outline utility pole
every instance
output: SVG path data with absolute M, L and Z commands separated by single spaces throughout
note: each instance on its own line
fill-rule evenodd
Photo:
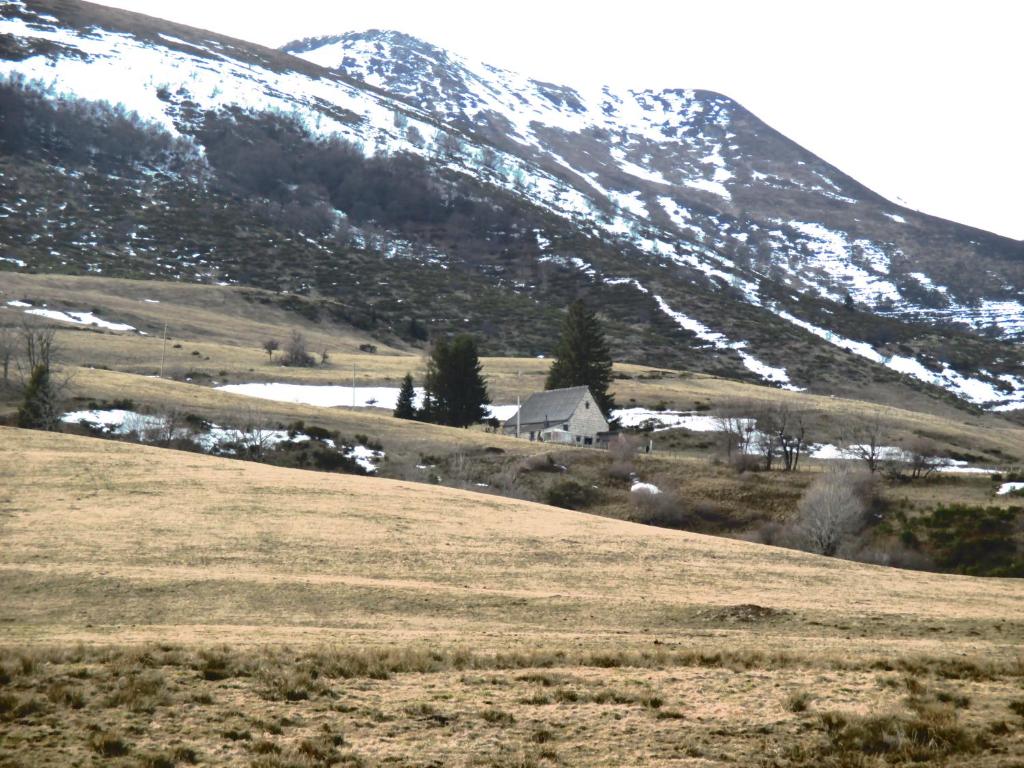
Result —
M 517 369 L 517 395 L 516 428 L 516 437 L 520 438 L 520 418 L 521 404 L 520 381 L 520 371 Z
M 165 357 L 166 352 L 167 330 L 167 323 L 165 322 L 163 330 L 163 341 L 160 366 L 159 378 L 163 378 L 164 371 Z

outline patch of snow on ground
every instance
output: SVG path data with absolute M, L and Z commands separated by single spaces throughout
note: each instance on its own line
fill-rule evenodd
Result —
M 665 185 L 671 184 L 661 173 L 639 166 L 629 161 L 625 158 L 625 154 L 620 148 L 613 148 L 610 153 L 622 170 L 631 175 L 647 181 Z
M 902 301 L 902 296 L 893 284 L 858 266 L 852 262 L 853 246 L 842 232 L 831 230 L 817 223 L 792 220 L 787 225 L 800 233 L 805 247 L 815 258 L 811 265 L 817 267 L 823 276 L 837 281 L 856 300 L 870 304 L 885 300 Z M 862 240 L 857 242 L 873 266 L 883 263 L 888 272 L 888 258 L 870 241 Z M 840 293 L 821 286 L 818 290 L 826 297 L 837 301 L 842 299 Z M 865 246 L 870 246 L 870 253 Z
M 923 273 L 917 272 L 907 273 L 924 287 L 944 294 L 948 293 L 948 287 L 937 285 L 928 276 Z
M 882 213 L 883 215 L 897 223 L 903 224 L 907 223 L 905 218 L 897 214 Z
M 999 489 L 996 491 L 996 495 L 1006 495 L 1018 491 L 1024 490 L 1024 482 L 1007 482 L 1000 485 Z
M 281 383 L 245 383 L 218 386 L 214 389 L 245 396 L 283 402 L 323 407 L 353 407 L 353 387 L 341 385 L 312 385 Z M 397 405 L 400 387 L 355 387 L 355 408 L 370 407 L 393 411 Z M 516 405 L 486 406 L 487 418 L 507 419 L 515 415 Z M 414 407 L 421 408 L 423 403 L 424 389 L 418 386 L 415 390 Z
M 365 471 L 370 474 L 376 473 L 377 469 L 374 462 L 379 461 L 384 457 L 384 452 L 370 449 L 362 445 L 356 445 L 343 452 L 347 459 L 348 458 L 352 460 Z
M 607 285 L 620 285 L 627 284 L 631 285 L 639 291 L 645 294 L 649 293 L 648 289 L 643 286 L 639 281 L 634 278 L 621 277 L 615 278 L 606 278 L 602 281 Z
M 634 493 L 647 493 L 652 495 L 656 495 L 661 493 L 660 489 L 655 484 L 640 482 L 634 482 L 630 489 Z
M 324 407 L 337 407 L 341 406 L 370 407 L 392 410 L 396 407 L 400 388 L 396 387 L 356 387 L 354 392 L 352 386 L 334 385 L 312 385 L 281 383 L 246 383 L 242 384 L 223 385 L 215 388 L 230 393 L 276 401 Z M 424 388 L 415 388 L 415 407 L 422 407 Z
M 20 268 L 24 268 L 27 267 L 27 263 L 25 261 L 11 257 L 0 257 L 0 261 L 11 263 Z
M 503 422 L 514 417 L 519 407 L 514 404 L 503 404 L 501 405 L 494 405 L 486 406 L 486 410 L 488 414 L 488 418 L 494 418 Z
M 684 180 L 684 184 L 692 188 L 714 194 L 727 200 L 731 200 L 731 194 L 727 188 L 719 181 L 700 178 L 698 179 L 688 179 Z
M 32 308 L 24 310 L 26 314 L 39 316 L 58 321 L 84 325 L 91 325 L 111 331 L 135 331 L 135 327 L 128 324 L 110 322 L 97 317 L 90 312 L 65 312 L 53 310 Z
M 641 192 L 635 192 L 627 194 L 611 191 L 608 194 L 614 203 L 621 209 L 629 212 L 636 216 L 647 219 L 649 217 L 649 213 L 645 205 L 639 198 Z
M 18 300 L 11 300 L 6 302 L 6 305 L 13 308 L 31 308 L 33 305 L 29 303 Z
M 612 417 L 619 420 L 622 427 L 628 428 L 651 427 L 654 432 L 680 428 L 685 428 L 694 432 L 715 432 L 721 428 L 717 417 L 696 412 L 674 411 L 657 411 L 636 407 L 625 409 L 620 409 L 612 411 Z
M 310 437 L 303 433 L 294 433 L 281 429 L 268 429 L 244 430 L 221 427 L 215 424 L 208 425 L 208 429 L 197 432 L 184 427 L 174 429 L 174 435 L 167 435 L 169 428 L 165 418 L 157 415 L 149 415 L 121 409 L 66 412 L 61 417 L 61 422 L 69 424 L 83 424 L 109 435 L 125 436 L 134 434 L 142 443 L 167 438 L 190 439 L 208 453 L 232 454 L 236 451 L 232 446 L 258 447 L 262 450 L 273 448 L 283 443 L 301 443 L 310 441 Z M 355 445 L 341 449 L 342 454 L 353 461 L 367 473 L 372 474 L 378 470 L 374 463 L 385 459 L 385 452 L 361 445 Z M 323 440 L 330 448 L 337 448 L 333 440 Z

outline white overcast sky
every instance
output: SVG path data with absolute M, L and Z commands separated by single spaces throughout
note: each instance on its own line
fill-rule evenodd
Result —
M 741 0 L 580 2 L 576 0 L 522 0 L 506 3 L 387 0 L 286 0 L 107 0 L 113 5 L 273 46 L 302 37 L 376 28 L 400 30 L 469 57 L 559 84 L 611 84 L 639 88 L 704 88 L 735 98 L 775 128 L 890 199 L 933 214 L 1024 240 L 1024 3 L 1019 0 L 887 0 Z

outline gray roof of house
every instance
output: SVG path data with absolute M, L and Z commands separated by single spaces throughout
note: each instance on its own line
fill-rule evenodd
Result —
M 531 424 L 547 422 L 551 424 L 563 422 L 571 416 L 589 390 L 586 386 L 578 386 L 569 388 L 550 390 L 533 394 L 522 404 L 519 415 L 520 424 Z M 517 422 L 514 415 L 504 423 L 511 426 Z

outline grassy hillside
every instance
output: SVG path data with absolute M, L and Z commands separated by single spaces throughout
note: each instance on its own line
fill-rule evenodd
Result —
M 313 384 L 350 382 L 354 366 L 358 385 L 396 385 L 407 371 L 420 378 L 424 367 L 422 342 L 416 346 L 397 338 L 382 339 L 339 318 L 332 320 L 330 301 L 242 288 L 104 278 L 5 273 L 0 296 L 0 324 L 17 324 L 27 317 L 2 303 L 14 299 L 58 309 L 92 311 L 107 320 L 132 324 L 147 335 L 105 332 L 57 323 L 62 362 L 72 366 L 103 368 L 149 376 L 158 373 L 163 357 L 166 377 L 207 382 L 289 381 Z M 893 426 L 889 440 L 909 435 L 927 436 L 943 447 L 961 451 L 1002 450 L 987 458 L 997 464 L 1024 458 L 1024 439 L 1008 419 L 979 413 L 915 390 L 865 387 L 857 399 L 793 393 L 704 374 L 623 363 L 617 364 L 614 388 L 620 406 L 712 409 L 766 401 L 787 401 L 816 413 L 817 440 L 832 440 L 844 420 L 872 417 L 879 406 L 885 406 L 885 420 Z M 541 389 L 550 361 L 542 359 L 494 357 L 483 360 L 493 401 L 508 404 Z M 327 367 L 287 368 L 269 360 L 261 345 L 269 337 L 284 343 L 293 329 L 306 335 L 310 352 L 329 351 Z M 375 345 L 375 355 L 358 351 L 361 344 Z M 166 350 L 161 339 L 165 323 L 169 331 Z M 83 388 L 82 396 L 104 396 Z
M 930 575 L 846 563 L 772 548 L 646 527 L 517 501 L 415 484 L 305 472 L 74 437 L 3 429 L 0 572 L 5 586 L 0 754 L 8 764 L 100 764 L 123 749 L 137 764 L 304 765 L 351 764 L 567 765 L 694 764 L 826 765 L 859 752 L 856 741 L 915 727 L 942 739 L 917 743 L 915 736 L 885 756 L 891 762 L 950 759 L 957 765 L 1007 765 L 1023 756 L 1019 719 L 1024 596 L 1019 582 Z
M 538 501 L 556 501 L 612 518 L 647 520 L 682 529 L 764 539 L 763 532 L 791 520 L 800 497 L 829 462 L 805 461 L 799 473 L 737 473 L 724 459 L 717 436 L 678 430 L 653 434 L 655 453 L 636 457 L 631 467 L 643 481 L 653 483 L 666 492 L 659 514 L 638 507 L 629 482 L 606 452 L 558 449 L 503 437 L 480 429 L 458 430 L 392 419 L 386 411 L 294 405 L 242 397 L 210 388 L 213 384 L 272 381 L 312 384 L 350 384 L 354 369 L 357 384 L 395 386 L 408 370 L 422 383 L 425 350 L 395 339 L 395 347 L 343 322 L 309 318 L 316 301 L 247 289 L 87 277 L 16 275 L 0 294 L 0 324 L 48 323 L 4 303 L 14 298 L 57 309 L 91 311 L 110 321 L 130 323 L 147 334 L 111 332 L 56 323 L 59 359 L 72 376 L 66 408 L 75 409 L 129 402 L 135 410 L 159 414 L 171 412 L 223 425 L 237 425 L 254 416 L 280 428 L 300 422 L 382 445 L 388 457 L 379 470 L 384 477 L 448 485 Z M 752 416 L 764 403 L 783 403 L 804 412 L 810 441 L 845 444 L 855 427 L 880 419 L 883 444 L 927 443 L 931 452 L 968 460 L 974 465 L 1014 471 L 1024 454 L 1024 431 L 1005 418 L 954 407 L 945 401 L 922 397 L 886 402 L 880 393 L 867 389 L 860 400 L 797 393 L 689 372 L 616 363 L 614 388 L 620 405 L 716 412 L 725 409 Z M 868 560 L 887 563 L 909 523 L 942 504 L 961 503 L 978 507 L 1015 505 L 1016 498 L 994 495 L 999 485 L 986 475 L 940 477 L 917 483 L 885 482 L 877 484 L 873 523 L 890 523 L 868 536 Z M 510 403 L 542 388 L 550 361 L 543 358 L 484 358 L 484 370 L 494 403 Z M 307 335 L 310 351 L 328 350 L 328 364 L 307 368 L 283 367 L 260 349 L 265 338 L 284 340 L 296 329 Z M 0 407 L 10 418 L 18 402 L 13 389 Z M 564 482 L 587 498 L 565 502 Z M 375 344 L 376 354 L 358 350 L 364 344 Z M 166 348 L 161 338 L 165 322 L 169 330 Z M 165 379 L 156 379 L 163 358 Z

